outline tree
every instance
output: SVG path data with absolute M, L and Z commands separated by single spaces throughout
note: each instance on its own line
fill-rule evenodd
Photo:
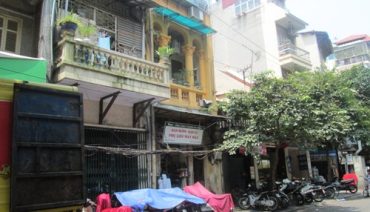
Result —
M 256 78 L 254 87 L 250 92 L 236 91 L 231 92 L 228 96 L 228 102 L 224 103 L 221 108 L 225 113 L 235 121 L 245 123 L 239 127 L 227 130 L 224 136 L 224 141 L 220 148 L 222 150 L 227 150 L 231 155 L 240 147 L 244 147 L 248 153 L 258 157 L 258 153 L 253 150 L 262 143 L 273 143 L 276 147 L 272 168 L 272 181 L 276 179 L 277 166 L 279 158 L 278 151 L 284 143 L 295 144 L 303 147 L 318 146 L 325 146 L 329 144 L 337 145 L 342 142 L 346 136 L 350 133 L 356 123 L 351 119 L 351 115 L 347 108 L 342 105 L 350 104 L 349 100 L 354 101 L 353 94 L 348 88 L 337 82 L 337 76 L 331 72 L 304 72 L 290 75 L 287 79 L 281 79 L 270 77 L 267 75 L 261 75 Z

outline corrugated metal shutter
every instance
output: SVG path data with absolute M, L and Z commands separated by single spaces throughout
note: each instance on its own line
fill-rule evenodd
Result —
M 142 33 L 143 27 L 142 29 L 142 24 L 124 18 L 118 17 L 117 30 L 117 48 L 124 53 L 137 57 L 142 58 Z

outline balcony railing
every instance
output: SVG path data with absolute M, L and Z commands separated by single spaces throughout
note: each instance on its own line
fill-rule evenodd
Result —
M 301 49 L 290 43 L 284 43 L 286 44 L 281 44 L 279 47 L 279 53 L 281 58 L 281 56 L 290 55 L 288 54 L 294 55 L 308 62 L 310 62 L 310 56 L 309 52 L 305 51 L 306 50 Z
M 57 65 L 68 64 L 92 70 L 109 74 L 118 75 L 124 77 L 156 84 L 169 85 L 169 76 L 168 78 L 169 71 L 168 67 L 160 64 L 151 62 L 121 53 L 104 49 L 89 43 L 75 40 L 71 37 L 67 36 L 62 39 L 58 44 L 59 54 Z

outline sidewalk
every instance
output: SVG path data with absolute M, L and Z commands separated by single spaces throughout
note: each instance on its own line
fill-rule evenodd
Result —
M 354 194 L 346 193 L 341 193 L 334 199 L 326 199 L 322 202 L 319 203 L 315 202 L 310 204 L 306 204 L 302 206 L 291 206 L 284 210 L 280 210 L 278 211 L 291 212 L 310 212 L 314 211 L 331 212 L 366 212 L 370 211 L 370 198 L 363 198 L 362 191 L 358 191 L 358 192 Z M 263 211 L 261 210 L 242 210 L 237 207 L 235 211 L 239 212 L 244 211 Z

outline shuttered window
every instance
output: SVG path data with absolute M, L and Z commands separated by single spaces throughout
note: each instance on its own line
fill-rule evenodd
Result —
M 6 51 L 15 53 L 19 53 L 20 52 L 21 32 L 22 20 L 11 17 L 5 16 L 0 16 L 0 50 L 2 51 Z
M 142 24 L 132 21 L 128 19 L 120 18 L 118 18 L 117 29 L 117 45 L 121 48 L 123 48 L 124 53 L 126 53 L 133 56 L 141 58 L 142 56 L 142 43 L 143 29 Z

